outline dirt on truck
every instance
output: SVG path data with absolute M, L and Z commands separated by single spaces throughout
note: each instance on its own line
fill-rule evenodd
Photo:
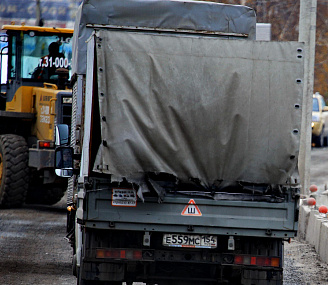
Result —
M 195 1 L 88 1 L 82 2 L 76 21 L 73 40 L 73 100 L 71 146 L 57 141 L 56 157 L 62 158 L 65 150 L 69 150 L 74 161 L 68 168 L 58 167 L 58 173 L 70 170 L 73 175 L 69 183 L 69 206 L 68 235 L 74 249 L 73 270 L 79 284 L 131 284 L 136 281 L 151 284 L 283 284 L 283 241 L 296 236 L 300 186 L 297 170 L 302 112 L 303 71 L 304 45 L 297 42 L 263 42 L 255 40 L 256 15 L 250 7 Z

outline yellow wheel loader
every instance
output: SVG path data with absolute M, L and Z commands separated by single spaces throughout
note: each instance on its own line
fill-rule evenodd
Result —
M 67 178 L 60 178 L 55 175 L 54 160 L 54 153 L 55 125 L 64 124 L 70 125 L 72 106 L 72 93 L 69 83 L 72 48 L 71 47 L 72 29 L 16 25 L 6 25 L 1 28 L 6 32 L 0 36 L 0 77 L 1 81 L 0 116 L 0 207 L 20 207 L 23 203 L 54 204 L 62 198 L 67 187 Z

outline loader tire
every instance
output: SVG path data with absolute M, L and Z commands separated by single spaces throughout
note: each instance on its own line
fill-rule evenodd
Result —
M 29 178 L 28 157 L 28 147 L 24 138 L 20 136 L 11 134 L 0 135 L 0 206 L 4 208 L 19 207 L 25 202 L 26 194 L 28 187 Z

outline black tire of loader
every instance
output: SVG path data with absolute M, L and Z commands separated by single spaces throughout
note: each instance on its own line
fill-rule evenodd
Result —
M 29 178 L 28 157 L 28 147 L 24 138 L 20 136 L 12 134 L 0 135 L 0 164 L 1 174 L 0 197 L 0 203 L 1 207 L 9 208 L 10 207 L 20 207 L 25 201 L 26 194 L 28 187 Z

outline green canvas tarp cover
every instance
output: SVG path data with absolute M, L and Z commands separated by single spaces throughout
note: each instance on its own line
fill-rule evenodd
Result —
M 120 181 L 124 177 L 131 181 L 142 182 L 145 172 L 168 173 L 185 182 L 194 177 L 204 185 L 209 186 L 217 180 L 275 184 L 285 184 L 295 172 L 299 150 L 302 105 L 303 69 L 302 44 L 295 42 L 261 42 L 242 40 L 227 40 L 218 38 L 152 34 L 104 30 L 96 32 L 96 60 L 98 92 L 101 122 L 101 138 L 106 144 L 101 143 L 93 170 L 112 175 L 113 180 Z

